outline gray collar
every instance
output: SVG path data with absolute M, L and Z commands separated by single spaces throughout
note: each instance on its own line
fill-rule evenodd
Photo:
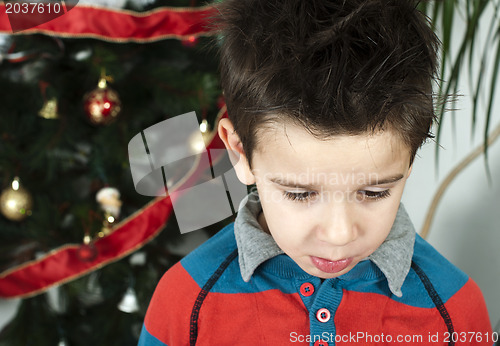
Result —
M 269 234 L 263 232 L 257 220 L 258 215 L 262 209 L 257 194 L 251 193 L 241 203 L 235 222 L 234 231 L 239 254 L 239 264 L 243 280 L 248 282 L 258 266 L 269 259 L 284 253 Z M 398 297 L 402 296 L 401 288 L 410 269 L 415 239 L 415 230 L 402 204 L 400 204 L 394 223 L 388 236 L 379 248 L 372 254 L 368 258 L 380 269 L 387 279 L 390 291 Z

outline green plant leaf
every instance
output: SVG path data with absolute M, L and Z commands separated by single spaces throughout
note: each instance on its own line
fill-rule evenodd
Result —
M 495 93 L 500 63 L 500 42 L 498 42 L 500 35 L 500 26 L 495 35 L 496 42 L 497 46 L 494 63 L 493 70 L 490 81 L 490 92 L 487 111 L 486 116 L 486 122 L 485 126 L 483 140 L 484 138 L 484 151 L 485 163 L 488 176 L 491 181 L 491 177 L 488 164 L 488 140 L 489 128 L 494 100 Z

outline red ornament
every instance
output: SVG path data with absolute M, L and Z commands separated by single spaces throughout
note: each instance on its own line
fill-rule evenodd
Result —
M 187 47 L 191 47 L 189 48 L 196 46 L 198 42 L 198 37 L 193 35 L 192 35 L 181 41 L 183 46 Z
M 79 259 L 83 262 L 90 262 L 96 259 L 98 253 L 97 249 L 92 241 L 91 237 L 87 234 L 86 234 L 83 239 L 83 243 L 78 249 L 77 255 Z
M 92 243 L 87 244 L 83 243 L 78 249 L 78 250 L 77 254 L 79 259 L 84 262 L 90 262 L 97 258 L 97 250 L 94 244 Z
M 84 97 L 84 107 L 87 117 L 92 124 L 99 125 L 106 125 L 114 121 L 118 115 L 121 109 L 121 102 L 117 93 L 106 85 L 106 78 L 104 77 L 100 79 L 97 88 L 88 93 Z

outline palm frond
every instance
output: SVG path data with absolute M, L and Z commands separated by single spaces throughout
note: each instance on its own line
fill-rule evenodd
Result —
M 485 127 L 483 131 L 483 139 L 488 138 L 490 128 L 496 88 L 500 66 L 500 25 L 499 18 L 500 0 L 443 0 L 430 3 L 422 4 L 421 10 L 429 16 L 442 42 L 440 81 L 438 92 L 440 99 L 446 99 L 448 95 L 457 95 L 460 83 L 464 77 L 464 70 L 467 68 L 471 92 L 472 106 L 471 118 L 472 130 L 472 140 L 476 129 L 479 110 L 479 105 L 484 96 L 486 100 Z M 445 115 L 448 108 L 447 102 L 443 102 L 437 109 L 438 121 L 438 126 L 436 130 L 436 167 L 439 160 L 439 145 L 441 140 Z M 457 38 L 458 34 L 454 30 L 453 26 L 457 15 L 462 15 L 466 26 L 462 38 Z M 491 16 L 486 38 L 480 40 L 480 24 L 485 22 Z M 485 89 L 485 72 L 489 66 L 492 56 L 494 57 L 491 76 L 489 80 L 489 88 Z M 484 156 L 487 170 L 488 172 L 488 143 L 484 147 Z M 484 41 L 485 45 L 478 55 L 478 41 Z M 451 98 L 451 108 L 455 109 L 456 98 Z

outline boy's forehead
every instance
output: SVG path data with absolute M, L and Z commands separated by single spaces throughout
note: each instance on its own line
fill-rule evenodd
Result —
M 315 142 L 320 146 L 324 146 L 326 150 L 332 146 L 343 147 L 347 150 L 355 149 L 347 144 L 352 144 L 357 143 L 356 148 L 364 148 L 367 150 L 377 145 L 384 144 L 387 150 L 393 152 L 396 150 L 410 150 L 401 138 L 395 131 L 390 129 L 373 131 L 375 132 L 368 131 L 353 135 L 344 133 L 328 135 L 326 130 L 322 135 L 316 135 L 301 125 L 289 124 L 282 122 L 275 121 L 267 123 L 256 131 L 256 136 L 257 150 L 263 153 L 274 146 L 289 150 L 296 150 L 305 142 L 310 144 Z
M 410 150 L 395 132 L 390 130 L 383 130 L 372 133 L 368 132 L 355 135 L 343 134 L 326 137 L 316 137 L 302 126 L 277 122 L 267 124 L 256 133 L 256 147 L 253 155 L 255 164 L 263 163 L 274 170 L 302 171 L 306 168 L 313 170 L 335 168 L 341 171 L 378 172 L 408 168 L 410 160 Z

